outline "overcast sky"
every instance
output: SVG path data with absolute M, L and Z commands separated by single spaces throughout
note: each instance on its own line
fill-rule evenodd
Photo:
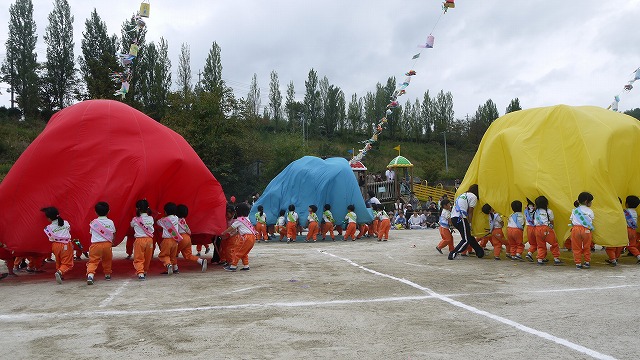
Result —
M 490 98 L 495 102 L 501 115 L 512 98 L 518 97 L 523 108 L 562 104 L 608 106 L 616 94 L 621 94 L 620 111 L 640 107 L 640 81 L 636 83 L 637 88 L 628 93 L 621 90 L 640 63 L 640 0 L 581 0 L 561 1 L 539 0 L 456 0 L 456 7 L 441 17 L 441 1 L 433 0 L 382 1 L 378 0 L 209 0 L 151 0 L 151 15 L 147 22 L 147 41 L 158 41 L 162 36 L 168 40 L 174 83 L 181 42 L 191 46 L 191 64 L 195 83 L 213 40 L 222 48 L 223 77 L 239 96 L 246 97 L 252 76 L 256 72 L 262 96 L 262 105 L 268 105 L 269 74 L 273 69 L 278 73 L 284 98 L 287 83 L 294 81 L 298 100 L 304 97 L 304 83 L 311 67 L 343 90 L 348 102 L 353 92 L 361 96 L 392 75 L 401 80 L 413 64 L 411 57 L 422 49 L 416 48 L 434 28 L 435 48 L 423 51 L 414 68 L 417 72 L 400 103 L 422 97 L 427 90 L 434 94 L 442 89 L 452 93 L 456 118 L 474 114 L 478 106 Z M 79 55 L 84 23 L 95 7 L 111 33 L 120 34 L 121 24 L 139 8 L 140 1 L 124 0 L 68 0 L 74 17 L 75 57 Z M 45 61 L 46 47 L 43 38 L 49 13 L 53 7 L 53 0 L 33 0 L 38 39 L 38 61 Z M 7 38 L 10 0 L 0 0 L 0 40 L 4 45 Z M 6 85 L 1 85 L 0 105 L 9 105 Z M 5 59 L 4 46 L 0 51 L 0 58 Z

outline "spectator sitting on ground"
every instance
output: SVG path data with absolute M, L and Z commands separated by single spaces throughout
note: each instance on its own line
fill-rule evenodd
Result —
M 394 228 L 397 229 L 405 229 L 406 227 L 406 220 L 403 213 L 401 212 L 400 211 L 394 220 Z
M 414 212 L 408 221 L 409 223 L 409 228 L 412 229 L 422 229 L 426 228 L 421 224 L 421 219 L 418 213 L 419 212 Z

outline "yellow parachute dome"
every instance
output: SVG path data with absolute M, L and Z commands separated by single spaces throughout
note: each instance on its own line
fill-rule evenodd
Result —
M 640 195 L 640 164 L 637 159 L 640 149 L 640 122 L 632 117 L 598 107 L 557 105 L 556 106 L 517 111 L 500 117 L 488 129 L 458 191 L 458 195 L 474 183 L 478 183 L 480 199 L 474 212 L 473 225 L 474 236 L 484 234 L 488 225 L 487 216 L 480 212 L 481 205 L 487 203 L 504 216 L 512 215 L 511 202 L 518 199 L 526 206 L 526 198 L 533 200 L 542 194 L 549 199 L 549 208 L 554 211 L 556 232 L 560 245 L 570 234 L 569 219 L 573 204 L 580 192 L 587 191 L 594 195 L 592 208 L 595 214 L 593 239 L 595 243 L 605 246 L 626 246 L 628 242 L 623 208 L 618 198 L 624 202 L 627 195 Z

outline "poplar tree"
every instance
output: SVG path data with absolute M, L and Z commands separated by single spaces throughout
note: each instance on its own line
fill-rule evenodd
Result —
M 140 60 L 139 67 L 139 98 L 147 114 L 156 120 L 160 120 L 163 116 L 166 110 L 171 83 L 171 63 L 168 56 L 168 43 L 164 38 L 160 38 L 160 42 L 156 45 L 153 41 L 148 45 L 146 50 L 145 57 Z
M 184 98 L 185 98 L 191 93 L 192 89 L 192 77 L 190 61 L 190 46 L 186 43 L 181 44 L 181 50 L 180 54 L 176 80 L 180 93 L 181 91 Z
M 35 49 L 37 40 L 36 25 L 33 19 L 33 5 L 31 0 L 17 0 L 14 4 L 9 6 L 9 32 L 6 44 L 6 56 L 1 68 L 3 80 L 10 85 L 12 107 L 15 107 L 15 101 L 25 115 L 33 115 L 37 113 L 39 102 L 38 93 L 37 56 Z
M 279 86 L 279 81 L 277 72 L 272 71 L 270 77 L 270 84 L 269 101 L 269 105 L 274 123 L 276 133 L 279 129 L 279 124 L 282 119 L 282 95 Z
M 81 43 L 82 56 L 79 57 L 79 66 L 84 82 L 86 92 L 85 96 L 90 99 L 106 99 L 113 98 L 113 94 L 117 89 L 118 85 L 113 82 L 110 77 L 111 73 L 116 70 L 118 66 L 115 55 L 117 47 L 117 35 L 108 36 L 107 27 L 104 21 L 102 21 L 95 8 L 90 16 L 85 22 L 85 29 Z
M 48 25 L 46 28 L 44 38 L 47 48 L 46 52 L 47 58 L 44 66 L 46 71 L 43 81 L 44 85 L 43 97 L 43 101 L 50 110 L 63 108 L 71 103 L 74 94 L 77 94 L 77 86 L 74 53 L 73 28 L 74 17 L 71 14 L 70 8 L 67 0 L 54 0 L 54 8 L 48 16 Z

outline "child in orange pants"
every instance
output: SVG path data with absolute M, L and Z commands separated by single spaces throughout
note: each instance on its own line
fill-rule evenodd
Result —
M 315 243 L 317 239 L 317 235 L 319 231 L 319 219 L 316 213 L 317 211 L 317 205 L 310 205 L 308 209 L 309 214 L 308 217 L 308 231 L 306 239 L 307 243 L 311 240 Z
M 89 250 L 89 260 L 87 263 L 87 285 L 94 285 L 94 275 L 101 262 L 105 276 L 105 280 L 111 280 L 112 266 L 112 245 L 116 230 L 113 221 L 107 217 L 109 210 L 109 205 L 105 202 L 98 202 L 95 206 L 95 212 L 99 217 L 91 221 L 90 225 L 91 243 Z
M 133 218 L 130 224 L 134 231 L 134 236 L 135 240 L 133 244 L 132 252 L 134 259 L 133 263 L 137 276 L 139 280 L 145 280 L 148 272 L 153 253 L 153 245 L 154 219 L 149 215 L 151 211 L 147 200 L 141 199 L 136 202 L 136 217 Z
M 389 231 L 391 227 L 390 217 L 389 217 L 382 204 L 372 204 L 377 211 L 377 217 L 379 221 L 378 226 L 377 237 L 378 235 L 378 241 L 388 241 Z
M 500 260 L 500 255 L 505 238 L 502 228 L 504 224 L 500 214 L 496 212 L 489 204 L 484 204 L 482 208 L 482 212 L 488 215 L 489 219 L 490 230 L 490 234 L 484 237 L 478 241 L 482 247 L 486 246 L 487 241 L 490 241 L 494 249 L 494 260 Z M 507 257 L 511 258 L 510 254 L 507 250 Z
M 263 240 L 267 242 L 269 238 L 267 232 L 267 218 L 264 212 L 264 207 L 260 204 L 257 209 L 258 211 L 255 215 L 256 220 L 256 224 L 255 228 L 257 232 L 257 241 L 259 242 Z
M 299 224 L 298 214 L 295 211 L 295 205 L 290 204 L 288 208 L 287 219 L 287 243 L 294 242 L 296 241 L 298 224 Z
M 326 240 L 326 233 L 328 232 L 332 240 L 335 241 L 334 229 L 334 225 L 335 221 L 330 210 L 331 208 L 330 204 L 325 204 L 323 208 L 324 209 L 323 213 L 322 236 L 322 240 Z
M 572 211 L 570 218 L 572 226 L 571 233 L 571 247 L 573 252 L 575 265 L 578 269 L 590 267 L 592 237 L 594 214 L 590 208 L 593 200 L 593 195 L 587 192 L 581 192 L 578 197 L 579 206 Z M 584 257 L 584 263 L 582 263 L 582 257 Z
M 69 223 L 61 218 L 58 211 L 54 206 L 41 209 L 45 215 L 52 223 L 46 226 L 44 230 L 47 236 L 52 243 L 52 252 L 55 256 L 56 260 L 56 267 L 55 278 L 58 284 L 61 284 L 64 276 L 67 272 L 73 268 L 73 247 L 71 243 L 70 227 Z M 35 259 L 31 262 L 39 261 L 41 259 Z M 30 268 L 32 265 L 30 261 Z
M 526 257 L 527 261 L 534 262 L 533 253 L 537 252 L 537 245 L 535 225 L 534 217 L 535 211 L 535 206 L 533 202 L 527 198 L 527 207 L 524 213 L 526 224 L 527 238 L 529 245 L 528 251 Z
M 275 232 L 280 235 L 279 240 L 281 243 L 286 235 L 287 231 L 286 225 L 285 210 L 280 210 L 279 216 L 276 223 L 275 228 Z
M 522 253 L 524 250 L 523 238 L 524 232 L 523 234 L 525 220 L 522 211 L 522 202 L 516 200 L 511 203 L 511 207 L 514 212 L 510 216 L 508 220 L 507 229 L 508 251 L 511 255 L 512 260 L 522 260 Z
M 193 255 L 192 252 L 191 230 L 186 222 L 186 218 L 188 215 L 188 206 L 181 204 L 177 206 L 177 215 L 179 219 L 178 224 L 178 233 L 182 236 L 182 240 L 178 242 L 177 249 L 177 253 L 181 253 L 184 259 L 198 263 L 201 267 L 201 271 L 205 272 L 207 268 L 207 263 L 205 260 Z M 177 262 L 177 255 L 176 258 L 172 261 L 173 273 L 178 274 L 179 270 Z
M 257 233 L 250 222 L 247 217 L 249 215 L 250 209 L 248 205 L 244 203 L 240 203 L 236 208 L 237 219 L 223 232 L 223 235 L 229 234 L 232 240 L 233 246 L 231 263 L 225 267 L 225 271 L 236 272 L 238 263 L 241 260 L 244 266 L 239 270 L 250 271 L 248 255 L 254 245 Z
M 448 199 L 441 200 L 441 212 L 439 222 L 439 230 L 441 238 L 440 243 L 436 246 L 436 250 L 441 254 L 443 254 L 442 250 L 446 245 L 451 253 L 455 248 L 451 229 L 453 228 L 451 221 L 451 204 Z
M 177 204 L 170 202 L 165 204 L 164 209 L 166 216 L 158 220 L 157 223 L 162 229 L 162 241 L 160 245 L 160 251 L 158 258 L 167 270 L 161 274 L 173 275 L 173 267 L 172 263 L 176 260 L 177 254 L 178 242 L 182 240 L 181 235 L 177 231 L 179 219 L 176 215 L 177 211 Z
M 347 208 L 348 212 L 346 216 L 345 217 L 345 222 L 347 222 L 347 228 L 346 232 L 344 236 L 344 241 L 346 241 L 351 237 L 353 242 L 354 241 L 356 240 L 355 235 L 356 230 L 357 226 L 357 216 L 354 211 L 355 211 L 355 209 L 354 205 L 348 205 Z
M 534 215 L 534 221 L 536 229 L 536 238 L 538 254 L 537 255 L 537 261 L 538 265 L 544 265 L 547 254 L 547 243 L 549 243 L 554 260 L 554 265 L 564 265 L 559 258 L 560 254 L 559 247 L 555 233 L 553 229 L 554 221 L 554 216 L 552 210 L 548 208 L 548 199 L 544 196 L 540 196 L 535 199 L 536 209 Z
M 638 240 L 637 227 L 637 221 L 638 217 L 636 209 L 640 204 L 640 197 L 633 195 L 631 195 L 626 197 L 626 208 L 624 211 L 627 224 L 627 230 L 629 243 L 627 249 L 631 255 L 635 256 L 639 265 L 640 263 L 640 252 Z M 607 246 L 607 253 L 609 253 L 609 249 Z

